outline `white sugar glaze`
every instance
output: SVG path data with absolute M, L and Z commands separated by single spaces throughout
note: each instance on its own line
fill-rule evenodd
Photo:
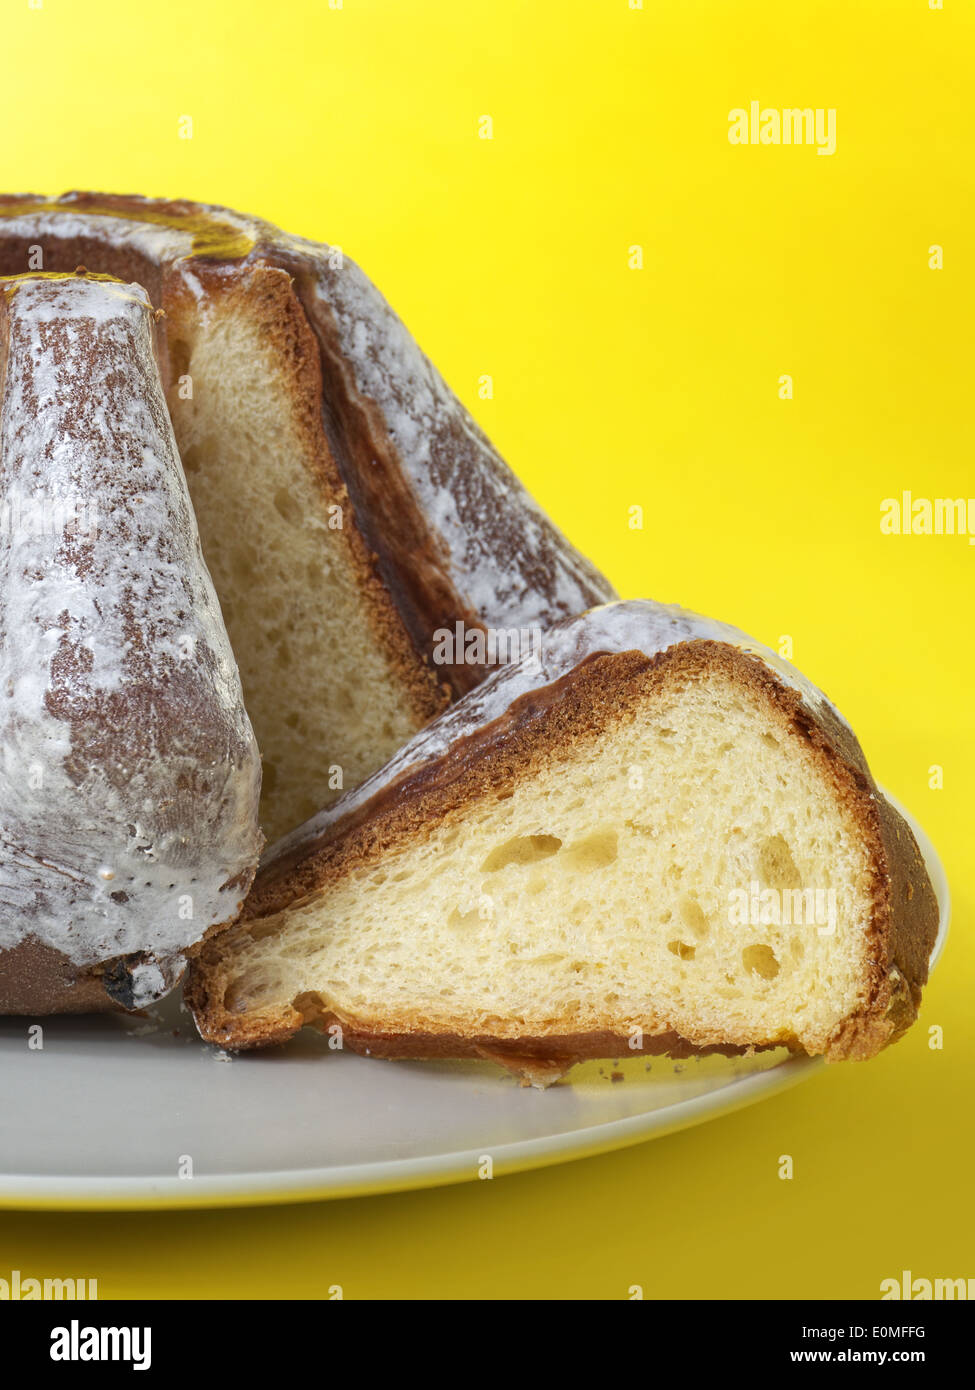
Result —
M 130 953 L 147 952 L 147 960 L 132 973 L 132 1001 L 142 1005 L 173 986 L 180 950 L 234 915 L 258 852 L 259 757 L 243 706 L 237 670 L 200 546 L 154 357 L 151 307 L 141 287 L 85 278 L 37 277 L 0 281 L 7 350 L 0 397 L 0 501 L 5 529 L 0 546 L 0 951 L 29 939 L 55 948 L 79 966 Z

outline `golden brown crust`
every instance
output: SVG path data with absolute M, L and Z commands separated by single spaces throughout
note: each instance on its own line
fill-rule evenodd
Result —
M 325 1028 L 339 1023 L 348 1048 L 386 1057 L 491 1056 L 515 1067 L 525 1057 L 566 1067 L 584 1058 L 630 1056 L 629 1039 L 607 1030 L 538 1037 L 431 1033 L 405 1017 L 369 1021 L 338 1017 L 309 995 L 283 1010 L 236 1014 L 225 1007 L 224 998 L 238 935 L 274 929 L 262 924 L 399 846 L 424 839 L 430 827 L 460 816 L 478 799 L 501 797 L 571 745 L 594 739 L 613 721 L 628 717 L 663 681 L 693 681 L 717 670 L 764 699 L 780 727 L 804 741 L 864 838 L 873 865 L 874 897 L 868 945 L 869 971 L 863 1004 L 838 1028 L 827 1049 L 828 1059 L 868 1057 L 896 1038 L 914 1018 L 937 928 L 937 907 L 932 888 L 909 827 L 878 794 L 855 736 L 838 719 L 817 716 L 758 659 L 721 642 L 684 642 L 652 658 L 636 651 L 591 656 L 561 680 L 519 698 L 502 717 L 455 744 L 448 755 L 404 774 L 352 814 L 333 825 L 310 851 L 280 856 L 260 871 L 240 924 L 194 954 L 186 995 L 204 1037 L 239 1049 L 284 1041 L 308 1021 Z M 643 1051 L 686 1055 L 702 1051 L 742 1052 L 757 1044 L 754 1039 L 700 1037 L 690 1040 L 648 1024 Z M 798 1046 L 794 1038 L 759 1039 L 757 1046 Z

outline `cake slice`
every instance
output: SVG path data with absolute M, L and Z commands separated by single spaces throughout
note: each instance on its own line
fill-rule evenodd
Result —
M 187 996 L 203 1037 L 235 1049 L 283 1041 L 306 1023 L 332 1031 L 347 1049 L 388 1057 L 488 1057 L 536 1081 L 549 1079 L 584 1058 L 783 1047 L 832 1059 L 870 1057 L 899 1036 L 915 1018 L 938 922 L 935 897 L 911 830 L 876 789 L 854 734 L 826 697 L 778 657 L 731 627 L 646 601 L 606 605 L 551 629 L 540 657 L 500 671 L 420 734 L 371 780 L 269 851 L 239 924 L 202 946 L 191 967 Z
M 0 282 L 0 1013 L 44 1013 L 140 1007 L 165 994 L 181 976 L 186 946 L 236 917 L 254 875 L 262 841 L 257 820 L 260 762 L 221 612 L 203 558 L 154 355 L 155 314 L 143 289 L 101 277 L 33 275 Z

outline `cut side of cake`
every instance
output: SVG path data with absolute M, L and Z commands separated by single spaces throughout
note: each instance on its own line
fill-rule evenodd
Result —
M 157 317 L 142 287 L 101 277 L 45 274 L 0 281 L 0 1013 L 43 1013 L 141 1007 L 170 990 L 183 972 L 185 947 L 237 916 L 256 869 L 262 839 L 257 818 L 261 765 L 220 608 L 204 561 L 153 350 Z
M 269 841 L 286 833 L 380 766 L 428 720 L 486 676 L 490 664 L 439 643 L 438 633 L 541 628 L 615 596 L 612 588 L 543 514 L 366 276 L 340 250 L 298 238 L 224 208 L 131 197 L 75 193 L 59 198 L 0 196 L 0 275 L 39 269 L 70 273 L 80 266 L 144 285 L 154 306 L 165 311 L 159 326 L 166 394 L 207 560 L 241 670 L 245 699 L 263 757 L 262 824 Z
M 934 894 L 910 828 L 877 791 L 854 734 L 826 697 L 778 657 L 731 627 L 662 605 L 630 601 L 606 606 L 551 629 L 541 657 L 501 670 L 422 732 L 381 772 L 268 852 L 239 924 L 202 945 L 191 966 L 187 995 L 203 1037 L 235 1049 L 282 1041 L 306 1023 L 332 1031 L 348 1049 L 386 1057 L 483 1057 L 544 1083 L 582 1058 L 743 1051 L 781 1046 L 832 1060 L 869 1057 L 897 1038 L 915 1018 L 938 923 Z

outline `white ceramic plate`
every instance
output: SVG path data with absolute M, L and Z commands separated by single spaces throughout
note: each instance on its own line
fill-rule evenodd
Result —
M 820 1062 L 773 1051 L 750 1059 L 701 1058 L 678 1063 L 665 1059 L 583 1064 L 568 1082 L 544 1091 L 521 1088 L 514 1079 L 489 1064 L 384 1062 L 326 1050 L 325 1039 L 304 1033 L 286 1047 L 231 1058 L 197 1041 L 191 1020 L 176 1000 L 170 1000 L 144 1017 L 59 1018 L 43 1021 L 43 1050 L 28 1048 L 28 1019 L 0 1019 L 0 1206 L 36 1208 L 120 1208 L 237 1205 L 373 1193 L 476 1178 L 489 1157 L 495 1175 L 603 1152 L 687 1127 L 769 1096 L 810 1076 Z M 940 905 L 940 931 L 932 963 L 943 947 L 949 916 L 948 888 L 941 863 L 924 831 L 907 815 L 927 863 Z

